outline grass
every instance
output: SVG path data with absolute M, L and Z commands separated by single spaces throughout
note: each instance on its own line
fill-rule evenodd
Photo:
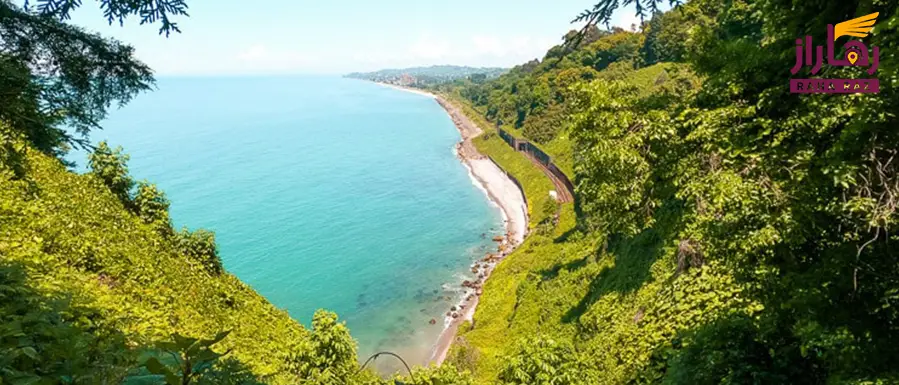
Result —
M 160 234 L 128 211 L 117 198 L 93 175 L 79 175 L 69 171 L 57 160 L 32 150 L 28 154 L 28 175 L 24 180 L 15 180 L 0 171 L 0 262 L 21 267 L 28 277 L 27 284 L 48 296 L 55 292 L 71 298 L 71 306 L 95 311 L 100 316 L 86 321 L 94 328 L 114 330 L 122 334 L 130 346 L 149 346 L 158 341 L 167 340 L 172 333 L 207 338 L 221 331 L 230 330 L 231 334 L 217 346 L 223 349 L 234 349 L 228 357 L 236 359 L 258 375 L 271 375 L 270 383 L 286 383 L 293 353 L 301 349 L 309 334 L 307 330 L 231 274 L 211 275 L 203 266 L 182 255 L 171 239 Z
M 557 136 L 551 141 L 542 145 L 531 140 L 531 144 L 542 150 L 552 157 L 552 161 L 571 179 L 573 178 L 573 153 L 571 144 L 568 138 L 568 132 L 567 128 L 562 128 Z M 457 100 L 456 104 L 463 104 L 465 113 L 469 116 L 475 115 L 478 119 L 474 121 L 482 127 L 494 127 L 495 125 L 486 121 L 483 111 L 478 110 L 465 100 Z M 517 129 L 510 125 L 503 125 L 503 129 L 511 135 L 519 139 L 530 140 L 523 135 L 520 129 Z
M 509 146 L 491 129 L 493 125 L 467 103 L 450 95 L 442 95 L 462 109 L 464 113 L 484 130 L 483 134 L 473 139 L 473 143 L 482 154 L 488 155 L 522 184 L 528 203 L 531 233 L 522 245 L 499 264 L 486 284 L 474 317 L 475 323 L 459 335 L 469 342 L 467 349 L 475 349 L 479 357 L 474 370 L 480 382 L 490 383 L 497 378 L 502 362 L 501 355 L 511 349 L 518 336 L 533 332 L 541 327 L 540 319 L 545 318 L 539 301 L 522 301 L 518 294 L 530 291 L 537 282 L 529 278 L 537 271 L 552 271 L 558 265 L 571 264 L 584 257 L 593 247 L 588 240 L 568 241 L 567 236 L 573 232 L 576 224 L 573 204 L 565 204 L 560 206 L 558 223 L 550 234 L 536 231 L 537 225 L 547 219 L 547 215 L 542 208 L 554 187 L 549 178 L 526 157 Z M 466 366 L 454 357 L 460 357 L 466 354 L 458 344 L 453 349 L 450 360 L 461 366 Z M 567 333 L 574 333 L 573 326 L 557 323 L 552 327 L 567 328 Z M 552 319 L 560 320 L 567 307 L 563 306 Z M 579 298 L 574 294 L 569 302 L 571 306 L 575 306 Z
M 506 362 L 514 355 L 523 339 L 539 335 L 575 342 L 579 350 L 588 352 L 609 383 L 620 383 L 645 369 L 651 359 L 652 347 L 660 345 L 678 331 L 704 321 L 718 312 L 704 313 L 698 309 L 719 309 L 737 302 L 738 294 L 726 274 L 705 270 L 679 276 L 674 274 L 677 238 L 676 209 L 667 207 L 658 211 L 658 225 L 635 236 L 608 240 L 600 234 L 576 232 L 573 205 L 568 204 L 561 207 L 560 222 L 551 234 L 532 233 L 521 246 L 498 266 L 485 285 L 473 322 L 458 335 L 462 343 L 454 344 L 448 361 L 473 371 L 478 384 L 496 383 Z M 533 205 L 553 187 L 547 178 L 523 156 L 510 148 L 496 135 L 483 135 L 474 141 L 480 151 L 491 156 L 523 184 L 532 212 L 541 212 Z M 568 129 L 564 129 L 552 140 L 541 147 L 566 174 L 573 175 L 573 153 Z M 645 92 L 650 92 L 662 72 L 671 68 L 672 64 L 660 64 L 628 73 L 624 80 L 632 83 Z M 492 127 L 475 108 L 457 100 L 472 120 L 484 127 Z M 710 300 L 712 293 L 723 293 L 722 300 Z M 532 227 L 543 218 L 531 216 Z M 521 134 L 516 130 L 507 130 L 514 134 Z
M 554 163 L 567 175 L 573 180 L 574 172 L 573 145 L 569 138 L 570 128 L 566 126 L 559 130 L 558 134 L 550 141 L 538 146 L 538 147 L 551 156 Z M 624 80 L 642 90 L 643 95 L 653 92 L 653 86 L 663 72 L 675 70 L 680 65 L 673 63 L 661 63 L 647 67 L 639 69 L 629 73 Z
M 554 232 L 550 235 L 533 234 L 515 251 L 499 264 L 485 285 L 471 328 L 458 336 L 468 342 L 466 349 L 472 349 L 477 352 L 478 359 L 473 370 L 479 383 L 492 383 L 498 376 L 504 362 L 503 357 L 512 350 L 519 337 L 534 334 L 540 331 L 550 331 L 569 335 L 575 332 L 573 324 L 566 325 L 551 321 L 561 319 L 565 309 L 576 305 L 578 298 L 575 294 L 567 301 L 553 292 L 553 299 L 565 302 L 559 309 L 558 314 L 548 316 L 542 301 L 531 298 L 531 294 L 541 291 L 538 271 L 552 271 L 556 265 L 570 264 L 588 254 L 591 247 L 588 241 L 563 241 L 559 239 L 574 228 L 574 215 L 571 203 L 562 206 L 561 220 Z M 458 363 L 453 357 L 468 354 L 455 345 L 451 354 L 451 361 Z M 542 321 L 553 322 L 548 324 Z
M 654 65 L 636 70 L 629 74 L 626 80 L 629 83 L 646 92 L 652 91 L 652 87 L 656 82 L 661 74 L 664 72 L 673 70 L 678 67 L 684 67 L 676 63 L 659 63 Z
M 483 130 L 482 134 L 473 139 L 473 143 L 481 154 L 490 156 L 500 167 L 514 176 L 522 185 L 528 205 L 529 227 L 532 228 L 545 219 L 542 206 L 549 196 L 549 192 L 555 189 L 550 179 L 526 157 L 512 148 L 497 135 L 490 124 L 486 119 L 468 104 L 459 98 L 448 95 L 441 95 L 461 108 L 464 113 Z M 573 221 L 573 208 L 571 217 Z

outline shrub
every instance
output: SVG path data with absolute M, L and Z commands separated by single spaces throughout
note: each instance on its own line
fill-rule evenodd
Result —
M 166 233 L 171 232 L 171 225 L 168 211 L 170 204 L 164 193 L 153 184 L 146 181 L 142 181 L 137 184 L 137 191 L 133 200 L 133 206 L 135 214 L 145 223 L 152 225 L 161 233 Z
M 221 274 L 224 270 L 220 257 L 219 258 L 214 232 L 202 229 L 192 232 L 184 228 L 176 235 L 176 243 L 182 254 L 201 264 L 210 274 L 216 275 Z
M 504 369 L 500 374 L 500 379 L 510 384 L 535 385 L 555 385 L 586 384 L 583 372 L 581 371 L 577 362 L 577 355 L 572 344 L 565 341 L 560 341 L 540 336 L 533 338 L 526 338 L 519 341 L 517 351 L 509 357 Z
M 125 206 L 129 205 L 131 200 L 130 195 L 131 191 L 135 184 L 128 171 L 127 163 L 130 157 L 124 153 L 122 148 L 118 147 L 111 149 L 106 141 L 102 141 L 89 156 L 88 164 L 92 173 L 100 179 L 119 199 Z
M 357 373 L 358 367 L 356 352 L 356 343 L 352 338 L 344 322 L 339 322 L 336 313 L 320 310 L 313 315 L 312 325 L 313 331 L 308 341 L 306 348 L 297 354 L 295 360 L 299 366 L 299 377 L 308 383 L 341 385 L 347 384 L 349 379 Z

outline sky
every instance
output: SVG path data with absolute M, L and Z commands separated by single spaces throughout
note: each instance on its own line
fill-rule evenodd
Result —
M 462 0 L 444 1 L 422 0 L 336 1 L 270 0 L 266 1 L 228 0 L 188 0 L 190 18 L 176 18 L 183 33 L 167 37 L 158 34 L 158 25 L 139 25 L 137 18 L 126 20 L 125 26 L 109 25 L 102 15 L 97 2 L 88 0 L 73 16 L 72 22 L 85 28 L 117 39 L 135 47 L 137 57 L 152 67 L 158 75 L 321 74 L 340 74 L 349 72 L 441 64 L 510 67 L 544 55 L 547 49 L 560 42 L 566 32 L 582 25 L 569 23 L 578 14 L 593 5 L 596 0 Z M 616 11 L 611 24 L 628 29 L 639 21 L 632 6 Z

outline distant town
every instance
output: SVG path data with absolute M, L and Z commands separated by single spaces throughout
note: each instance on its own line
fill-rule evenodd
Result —
M 348 74 L 344 77 L 373 81 L 402 86 L 420 87 L 450 82 L 462 79 L 468 79 L 476 82 L 480 82 L 495 78 L 509 71 L 509 68 L 455 66 L 449 65 L 438 65 L 427 67 L 416 67 L 400 69 L 388 69 L 365 73 L 359 72 Z

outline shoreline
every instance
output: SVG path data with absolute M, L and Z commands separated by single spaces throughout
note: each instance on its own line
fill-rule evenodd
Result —
M 393 89 L 412 93 L 433 98 L 438 98 L 438 96 L 429 92 L 409 87 L 391 84 L 379 82 L 373 82 L 376 84 Z
M 474 322 L 473 317 L 482 294 L 483 286 L 489 278 L 497 264 L 523 242 L 528 227 L 527 206 L 523 193 L 515 183 L 490 159 L 477 151 L 471 140 L 483 131 L 457 108 L 440 96 L 434 95 L 435 99 L 450 117 L 461 134 L 462 140 L 456 146 L 456 153 L 463 165 L 468 170 L 474 184 L 486 194 L 489 201 L 500 209 L 504 222 L 505 234 L 499 242 L 495 253 L 489 253 L 471 266 L 471 272 L 477 276 L 474 282 L 465 281 L 461 285 L 466 289 L 460 302 L 448 313 L 447 326 L 440 335 L 429 361 L 439 366 L 443 363 L 456 337 L 459 328 L 465 321 Z
M 471 273 L 475 275 L 474 281 L 463 281 L 462 286 L 465 290 L 460 301 L 447 312 L 444 322 L 445 327 L 438 337 L 428 361 L 439 366 L 445 359 L 460 327 L 466 321 L 472 321 L 485 283 L 498 263 L 522 243 L 526 235 L 528 226 L 527 205 L 523 192 L 491 159 L 477 151 L 471 140 L 483 131 L 455 106 L 439 96 L 423 90 L 383 83 L 374 82 L 383 86 L 433 98 L 447 113 L 460 133 L 462 139 L 455 147 L 455 153 L 468 172 L 473 184 L 484 192 L 490 202 L 499 208 L 503 218 L 505 235 L 496 239 L 497 245 L 496 252 L 488 254 L 471 265 Z

